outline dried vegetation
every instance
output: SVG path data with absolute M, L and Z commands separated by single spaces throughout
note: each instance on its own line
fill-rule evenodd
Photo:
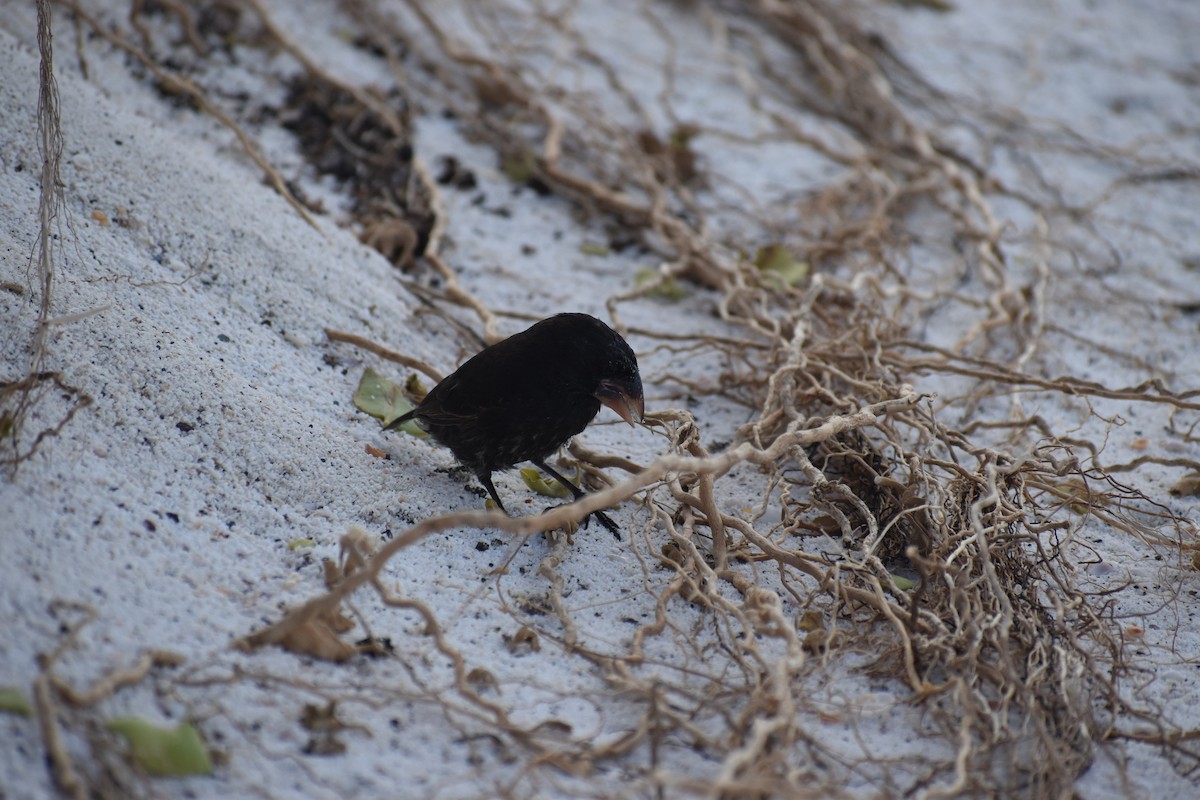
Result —
M 652 278 L 608 300 L 612 319 L 672 283 L 705 287 L 729 335 L 661 334 L 661 347 L 717 355 L 726 371 L 709 384 L 687 383 L 686 394 L 753 408 L 753 417 L 719 446 L 703 441 L 688 411 L 654 413 L 670 452 L 648 465 L 574 447 L 598 493 L 579 503 L 525 519 L 470 512 L 426 519 L 376 549 L 363 535 L 349 536 L 327 592 L 240 643 L 249 649 L 272 643 L 342 660 L 360 651 L 343 641 L 353 598 L 369 589 L 389 608 L 416 614 L 453 675 L 440 692 L 415 660 L 404 699 L 439 706 L 456 735 L 487 740 L 506 777 L 492 789 L 517 798 L 553 789 L 606 797 L 616 774 L 630 796 L 796 797 L 853 794 L 1063 797 L 1103 748 L 1127 737 L 1173 749 L 1178 770 L 1192 774 L 1200 755 L 1189 737 L 1160 723 L 1160 710 L 1132 701 L 1130 660 L 1108 586 L 1098 591 L 1079 578 L 1087 525 L 1123 532 L 1137 548 L 1179 559 L 1197 548 L 1194 528 L 1114 476 L 1157 460 L 1105 467 L 1088 424 L 1067 436 L 1027 410 L 1032 396 L 1076 408 L 1109 400 L 1166 405 L 1187 437 L 1200 395 L 1174 393 L 1154 380 L 1123 388 L 1049 373 L 1044 349 L 1064 335 L 1046 312 L 1059 289 L 1054 264 L 1104 249 L 1090 222 L 1035 180 L 1029 190 L 1008 187 L 937 134 L 950 121 L 972 128 L 991 147 L 1083 148 L 1087 143 L 1013 117 L 996 126 L 988 111 L 934 91 L 859 22 L 851 5 L 819 1 L 629 5 L 630 23 L 655 32 L 663 63 L 658 107 L 648 108 L 611 48 L 571 14 L 533 4 L 344 3 L 358 45 L 392 65 L 396 83 L 385 91 L 338 82 L 285 39 L 256 0 L 244 4 L 134 3 L 127 33 L 98 24 L 69 2 L 63 8 L 147 65 L 162 83 L 204 93 L 161 56 L 184 46 L 201 62 L 223 42 L 290 50 L 301 64 L 285 114 L 311 163 L 344 184 L 363 238 L 408 272 L 423 301 L 477 313 L 487 340 L 495 338 L 495 315 L 440 258 L 439 186 L 420 166 L 409 135 L 412 109 L 449 113 L 515 177 L 606 222 L 616 248 L 636 243 L 662 261 Z M 494 693 L 487 653 L 466 648 L 431 606 L 386 586 L 381 573 L 393 556 L 441 529 L 485 526 L 527 536 L 619 500 L 633 500 L 645 591 L 622 601 L 651 616 L 623 641 L 602 641 L 562 595 L 571 552 L 559 541 L 537 568 L 546 592 L 534 602 L 496 592 L 520 628 L 509 649 L 540 649 L 595 665 L 588 703 L 624 708 L 624 728 L 594 738 L 518 714 Z M 706 29 L 719 85 L 737 95 L 746 117 L 736 126 L 677 116 L 693 64 L 671 28 L 680 16 Z M 820 159 L 825 179 L 770 197 L 741 185 L 714 151 L 803 152 Z M 871 734 L 881 713 L 837 681 L 886 686 L 912 749 L 882 753 Z M 345 687 L 296 687 L 312 700 L 378 705 L 397 700 L 382 687 L 347 683 Z M 929 230 L 957 247 L 939 278 L 910 263 Z M 935 312 L 970 320 L 952 345 L 933 345 L 918 333 Z M 589 71 L 591 90 L 576 89 L 554 67 L 564 62 Z M 1071 225 L 1081 238 L 1075 250 L 1048 235 L 1053 224 Z M 763 269 L 767 247 L 791 261 L 785 272 Z M 158 41 L 143 22 L 153 14 L 155 30 L 174 29 L 177 42 Z M 995 208 L 1016 206 L 1028 225 L 1015 226 Z M 913 390 L 917 383 L 938 386 L 937 398 Z M 373 637 L 358 649 L 387 652 Z M 684 383 L 659 373 L 659 387 Z

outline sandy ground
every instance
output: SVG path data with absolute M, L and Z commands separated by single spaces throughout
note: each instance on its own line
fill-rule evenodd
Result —
M 448 371 L 470 353 L 460 338 L 399 285 L 394 268 L 341 223 L 334 186 L 308 183 L 334 209 L 311 227 L 270 187 L 227 129 L 207 116 L 164 102 L 127 60 L 93 37 L 84 38 L 89 77 L 82 76 L 71 24 L 59 14 L 55 42 L 64 136 L 59 256 L 47 365 L 93 401 L 0 487 L 2 548 L 0 682 L 29 694 L 39 654 L 52 651 L 85 605 L 97 614 L 57 664 L 58 675 L 82 688 L 154 647 L 186 658 L 184 678 L 151 679 L 107 697 L 90 713 L 65 713 L 67 749 L 94 779 L 120 760 L 100 721 L 129 713 L 158 721 L 195 720 L 221 758 L 215 776 L 139 783 L 146 795 L 165 797 L 332 797 L 647 796 L 647 783 L 625 783 L 645 762 L 608 761 L 592 772 L 521 775 L 507 743 L 473 735 L 476 709 L 435 703 L 453 682 L 450 663 L 431 648 L 417 615 L 364 598 L 358 610 L 404 657 L 335 665 L 270 649 L 248 656 L 228 646 L 321 590 L 321 558 L 337 558 L 339 537 L 355 524 L 381 542 L 428 515 L 480 506 L 446 453 L 423 441 L 384 433 L 350 401 L 364 365 L 403 379 L 405 372 L 359 350 L 327 341 L 326 327 L 359 334 Z M 887 7 L 875 10 L 894 50 L 931 83 L 996 113 L 1017 108 L 1050 131 L 1078 130 L 1089 144 L 1024 154 L 1068 201 L 1088 206 L 1120 266 L 1069 262 L 1051 238 L 1046 298 L 1055 321 L 1089 346 L 1064 344 L 1045 370 L 1121 386 L 1158 376 L 1179 392 L 1200 386 L 1196 305 L 1199 301 L 1200 68 L 1194 50 L 1200 5 L 966 3 L 947 13 Z M 390 565 L 387 580 L 435 610 L 453 644 L 499 682 L 491 697 L 520 726 L 555 721 L 577 739 L 614 742 L 637 714 L 594 689 L 595 668 L 558 656 L 554 641 L 535 652 L 506 645 L 547 589 L 537 567 L 549 552 L 565 553 L 566 596 L 576 613 L 595 608 L 595 641 L 618 640 L 655 612 L 637 535 L 619 543 L 593 526 L 564 551 L 537 538 L 518 553 L 503 585 L 487 574 L 511 553 L 511 539 L 493 530 L 452 530 L 431 536 Z M 568 309 L 606 316 L 605 300 L 632 288 L 631 274 L 652 263 L 642 254 L 591 251 L 605 231 L 576 217 L 566 203 L 511 186 L 489 152 L 431 106 L 416 116 L 415 150 L 428 160 L 451 153 L 480 177 L 477 190 L 445 193 L 449 258 L 466 286 L 491 307 L 535 318 Z M 1120 625 L 1137 630 L 1135 697 L 1150 698 L 1184 731 L 1200 725 L 1200 620 L 1196 620 L 1197 573 L 1099 526 L 1088 536 L 1100 557 L 1089 578 L 1126 587 L 1113 597 Z M 0 352 L 6 380 L 20 373 L 34 318 L 30 255 L 35 244 L 40 160 L 35 135 L 38 60 L 33 9 L 6 1 L 0 26 L 0 280 L 26 289 L 0 292 Z M 1079 797 L 1181 797 L 1197 792 L 1195 763 L 1152 744 L 1112 741 L 1077 782 Z M 855 734 L 830 729 L 845 745 L 899 760 L 920 749 L 921 718 L 898 685 L 847 671 L 827 692 L 877 710 L 885 722 Z M 1113 464 L 1153 451 L 1195 461 L 1200 444 L 1166 429 L 1172 418 L 1162 405 L 1111 400 L 1096 405 L 1113 423 L 1105 456 Z M 379 68 L 346 47 L 340 21 L 319 1 L 275 9 L 277 22 L 328 68 L 365 84 L 380 79 Z M 0 798 L 54 796 L 35 719 L 0 714 Z M 679 72 L 688 76 L 676 114 L 720 114 L 731 90 L 704 63 L 704 26 L 680 22 Z M 622 322 L 634 328 L 687 331 L 714 325 L 704 291 L 675 304 L 646 301 L 622 305 Z M 606 410 L 583 437 L 589 446 L 647 463 L 663 450 L 662 437 L 622 425 Z M 639 51 L 631 71 L 661 56 L 637 43 L 642 27 L 586 1 L 575 13 L 599 44 Z M 344 755 L 304 755 L 312 736 L 299 723 L 304 705 L 342 697 Z M 632 334 L 647 380 L 647 409 L 681 403 L 679 388 L 662 377 L 689 368 Z M 278 98 L 293 63 L 250 55 L 225 77 L 229 86 Z M 741 177 L 751 197 L 816 178 L 818 166 L 766 157 Z M 914 246 L 911 279 L 931 287 L 959 281 L 935 232 Z M 1131 152 L 1179 173 L 1096 198 L 1114 177 L 1113 160 Z M 1154 466 L 1126 476 L 1132 485 L 1194 520 L 1196 504 L 1166 494 L 1181 470 Z M 735 407 L 711 401 L 695 410 L 706 441 L 728 441 L 746 416 Z M 267 124 L 256 135 L 281 173 L 301 177 L 304 167 L 287 132 Z M 678 747 L 656 769 L 708 779 L 715 765 Z M 1031 408 L 1058 431 L 1085 428 L 1076 408 L 1035 400 Z M 950 344 L 977 320 L 952 316 L 926 320 L 928 341 Z M 54 426 L 74 401 L 53 391 L 37 407 L 31 427 Z M 842 787 L 854 796 L 885 796 L 904 790 L 863 772 Z M 996 175 L 1017 185 L 1029 175 L 1010 152 L 994 154 Z M 529 497 L 514 472 L 496 480 L 504 497 Z M 999 208 L 1019 230 L 1038 224 L 1015 205 Z M 627 503 L 614 515 L 627 531 L 637 531 L 637 510 Z M 502 333 L 516 332 L 526 321 L 502 315 Z M 550 504 L 516 502 L 517 514 Z M 680 629 L 700 618 L 682 611 Z

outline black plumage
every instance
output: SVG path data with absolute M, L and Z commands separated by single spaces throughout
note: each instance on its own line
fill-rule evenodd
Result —
M 584 313 L 563 313 L 544 320 L 478 353 L 433 388 L 416 408 L 388 424 L 390 430 L 412 418 L 437 441 L 451 450 L 459 461 L 474 472 L 497 505 L 505 510 L 491 480 L 492 473 L 528 460 L 567 487 L 577 500 L 585 493 L 545 463 L 546 459 L 593 420 L 603 403 L 631 424 L 643 418 L 644 405 L 641 381 L 635 355 L 623 338 L 605 323 Z M 598 511 L 594 515 L 619 539 L 618 528 L 607 515 Z

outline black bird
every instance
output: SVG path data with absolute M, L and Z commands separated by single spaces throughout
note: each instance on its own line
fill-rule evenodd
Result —
M 621 336 L 600 320 L 582 313 L 564 313 L 540 321 L 529 328 L 479 352 L 433 388 L 416 408 L 392 421 L 384 428 L 388 430 L 415 419 L 434 439 L 451 450 L 459 461 L 474 472 L 499 508 L 505 510 L 492 481 L 491 474 L 527 460 L 558 480 L 579 500 L 585 493 L 545 463 L 547 458 L 594 419 L 603 403 L 631 424 L 645 415 L 642 386 L 635 354 Z M 598 520 L 620 540 L 619 528 L 606 514 L 597 510 Z

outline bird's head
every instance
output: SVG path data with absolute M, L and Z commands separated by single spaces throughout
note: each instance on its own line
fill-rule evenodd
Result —
M 604 365 L 599 383 L 594 395 L 602 404 L 610 408 L 631 425 L 644 420 L 644 404 L 642 384 L 635 354 L 626 342 L 614 331 L 604 349 Z
M 551 339 L 578 368 L 565 377 L 571 385 L 571 390 L 589 393 L 631 425 L 644 420 L 644 404 L 642 383 L 635 353 L 619 334 L 602 321 L 586 314 L 564 313 L 544 320 L 533 327 L 527 333 L 537 330 L 539 335 Z

